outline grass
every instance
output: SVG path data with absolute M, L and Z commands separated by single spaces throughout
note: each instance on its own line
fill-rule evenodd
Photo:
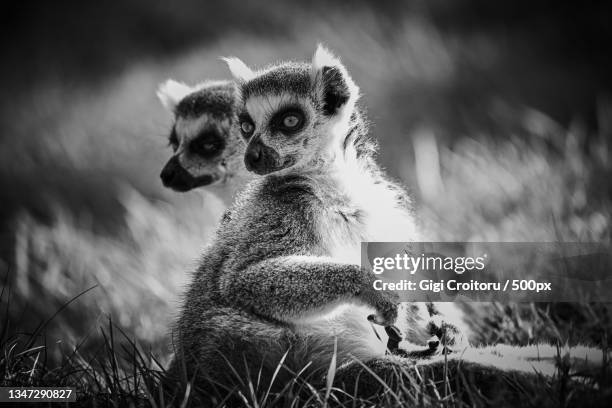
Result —
M 15 251 L 16 265 L 11 275 L 18 298 L 13 300 L 12 307 L 20 308 L 22 329 L 31 330 L 30 320 L 36 322 L 37 316 L 44 316 L 49 309 L 59 307 L 74 294 L 88 287 L 95 286 L 86 298 L 76 300 L 77 305 L 56 318 L 52 327 L 47 328 L 51 335 L 68 344 L 75 344 L 91 331 L 96 332 L 104 316 L 113 316 L 119 327 L 130 330 L 139 339 L 160 349 L 178 300 L 178 295 L 188 275 L 182 273 L 192 267 L 192 260 L 205 243 L 205 237 L 210 233 L 206 226 L 182 221 L 164 204 L 152 205 L 135 191 L 127 189 L 122 199 L 125 206 L 125 226 L 120 240 L 98 235 L 59 209 L 54 225 L 49 226 L 36 222 L 26 214 L 18 221 Z M 143 315 L 142 310 L 155 311 L 150 315 Z M 186 209 L 184 215 L 190 212 Z
M 82 343 L 71 350 L 64 350 L 62 361 L 55 365 L 48 357 L 49 345 L 44 344 L 44 331 L 48 323 L 71 304 L 66 304 L 32 333 L 11 334 L 5 329 L 0 334 L 0 347 L 3 351 L 0 364 L 3 375 L 0 386 L 34 386 L 75 387 L 78 398 L 76 406 L 117 407 L 131 406 L 148 407 L 232 406 L 255 407 L 354 407 L 381 406 L 392 407 L 415 406 L 420 407 L 517 406 L 521 405 L 549 407 L 566 406 L 607 406 L 612 387 L 609 363 L 604 356 L 601 370 L 587 373 L 577 371 L 559 348 L 553 375 L 546 376 L 530 371 L 512 372 L 503 364 L 479 365 L 467 356 L 443 356 L 429 362 L 396 364 L 384 372 L 375 364 L 356 362 L 350 370 L 336 367 L 335 356 L 331 359 L 326 381 L 314 381 L 312 376 L 306 377 L 300 372 L 275 391 L 271 390 L 284 359 L 279 360 L 277 372 L 269 379 L 263 379 L 256 373 L 236 379 L 235 388 L 230 391 L 222 391 L 211 400 L 200 400 L 197 391 L 198 382 L 193 378 L 178 384 L 164 382 L 164 368 L 151 351 L 143 351 L 136 340 L 121 330 L 110 319 L 100 331 L 102 341 L 98 343 L 95 352 L 82 352 Z M 503 352 L 493 347 L 491 352 L 494 356 Z M 11 296 L 3 291 L 0 296 Z

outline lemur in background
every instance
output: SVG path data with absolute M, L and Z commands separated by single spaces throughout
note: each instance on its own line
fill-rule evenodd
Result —
M 159 87 L 157 94 L 161 102 L 174 116 L 174 121 L 168 142 L 174 153 L 162 170 L 160 176 L 164 186 L 179 192 L 184 192 L 200 187 L 204 187 L 220 199 L 226 209 L 230 206 L 237 192 L 241 190 L 252 175 L 245 169 L 243 160 L 245 146 L 236 123 L 236 108 L 238 101 L 237 85 L 232 81 L 207 81 L 191 87 L 185 84 L 172 80 L 168 80 Z

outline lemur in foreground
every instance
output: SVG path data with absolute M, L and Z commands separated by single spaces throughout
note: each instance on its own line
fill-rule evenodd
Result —
M 169 144 L 173 151 L 173 155 L 165 165 L 160 175 L 162 181 L 165 186 L 179 192 L 184 192 L 200 187 L 205 187 L 222 201 L 226 209 L 230 206 L 237 192 L 253 177 L 245 168 L 243 160 L 245 146 L 236 123 L 236 110 L 238 99 L 236 84 L 232 81 L 207 81 L 191 87 L 185 84 L 172 80 L 168 80 L 159 87 L 157 94 L 161 102 L 174 116 L 174 121 L 169 138 Z
M 196 371 L 222 385 L 231 385 L 237 373 L 258 373 L 270 379 L 282 358 L 286 371 L 298 372 L 307 365 L 314 372 L 328 367 L 335 348 L 340 364 L 354 359 L 367 360 L 385 355 L 386 347 L 375 334 L 368 320 L 381 326 L 395 323 L 398 311 L 395 295 L 372 289 L 373 273 L 358 266 L 361 241 L 411 241 L 417 238 L 415 220 L 408 211 L 405 191 L 385 178 L 373 159 L 374 143 L 369 140 L 364 120 L 355 106 L 359 91 L 342 64 L 323 48 L 318 48 L 311 64 L 286 63 L 255 73 L 236 59 L 227 62 L 239 82 L 243 101 L 239 119 L 242 133 L 248 144 L 244 159 L 247 169 L 263 176 L 253 180 L 237 198 L 228 221 L 221 224 L 212 243 L 207 249 L 188 289 L 176 328 L 176 357 L 170 373 L 186 372 L 190 378 Z M 409 308 L 402 308 L 401 324 L 409 322 Z
M 331 207 L 314 214 L 313 221 L 318 229 L 315 233 L 325 232 L 319 242 L 327 250 L 326 254 L 338 261 L 355 264 L 360 262 L 360 241 L 418 241 L 420 236 L 416 224 L 410 196 L 400 185 L 389 179 L 376 162 L 377 142 L 370 137 L 367 120 L 356 104 L 359 97 L 359 89 L 339 60 L 323 47 L 319 47 L 314 56 L 309 78 L 303 78 L 303 64 L 288 63 L 266 69 L 256 74 L 241 61 L 235 58 L 226 60 L 236 80 L 240 84 L 244 108 L 239 115 L 239 123 L 248 145 L 245 155 L 246 168 L 259 175 L 298 176 L 302 178 L 298 185 L 307 184 L 313 191 L 314 199 L 326 198 Z M 443 317 L 456 305 L 448 304 L 402 303 L 397 324 L 408 341 L 403 343 L 403 348 L 413 343 L 421 346 L 427 341 L 432 350 L 442 351 L 441 340 L 448 346 L 461 348 L 465 343 L 464 333 L 455 326 L 443 321 Z M 295 128 L 288 128 L 273 121 L 283 119 L 284 115 L 295 122 Z M 259 125 L 259 139 L 253 140 L 251 135 Z M 322 71 L 318 79 L 315 72 L 316 63 Z

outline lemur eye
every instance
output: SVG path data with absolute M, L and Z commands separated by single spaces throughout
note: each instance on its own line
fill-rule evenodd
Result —
M 300 130 L 303 126 L 305 122 L 305 116 L 303 112 L 297 108 L 290 108 L 280 112 L 274 116 L 271 122 L 274 127 L 279 130 L 286 133 L 294 133 Z
M 244 134 L 248 134 L 252 133 L 254 129 L 254 125 L 250 122 L 246 121 L 242 121 L 240 125 L 241 129 Z
M 300 122 L 300 120 L 296 115 L 290 114 L 283 118 L 282 125 L 288 128 L 295 128 Z
M 224 150 L 225 144 L 224 139 L 219 136 L 213 132 L 208 132 L 201 135 L 190 143 L 190 150 L 194 153 L 201 156 L 206 158 L 213 157 L 219 154 Z

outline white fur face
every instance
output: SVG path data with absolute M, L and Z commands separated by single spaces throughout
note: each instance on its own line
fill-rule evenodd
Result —
M 254 128 L 249 137 L 248 132 L 241 132 L 250 147 L 245 157 L 245 163 L 248 169 L 260 174 L 265 174 L 306 163 L 311 161 L 313 156 L 327 145 L 326 140 L 317 140 L 320 118 L 311 100 L 306 98 L 287 93 L 279 95 L 254 96 L 248 99 L 245 104 L 245 111 L 240 117 L 241 127 L 245 124 L 251 124 Z M 254 151 L 264 155 L 260 160 L 264 160 L 263 165 L 250 161 Z
M 245 155 L 245 162 L 247 169 L 258 174 L 267 174 L 288 169 L 298 169 L 305 166 L 312 167 L 322 163 L 330 162 L 342 149 L 342 142 L 348 131 L 348 125 L 358 97 L 358 89 L 339 60 L 323 48 L 319 46 L 311 64 L 286 63 L 255 73 L 239 60 L 231 59 L 228 64 L 237 81 L 241 84 L 243 107 L 238 117 L 243 137 L 248 143 Z
M 158 95 L 163 104 L 175 114 L 175 122 L 169 138 L 169 144 L 172 148 L 173 154 L 162 171 L 161 176 L 164 185 L 176 191 L 187 191 L 201 186 L 230 184 L 232 177 L 246 175 L 243 160 L 245 146 L 236 124 L 235 105 L 237 98 L 233 84 L 227 81 L 208 82 L 185 90 L 186 85 L 169 80 L 158 90 Z

